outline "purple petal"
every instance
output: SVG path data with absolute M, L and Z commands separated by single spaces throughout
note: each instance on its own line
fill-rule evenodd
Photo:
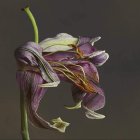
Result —
M 54 71 L 49 63 L 43 58 L 41 50 L 42 50 L 36 43 L 32 42 L 29 42 L 27 43 L 23 46 L 16 49 L 15 54 L 16 59 L 18 63 L 18 64 L 20 68 L 22 64 L 22 67 L 26 68 L 27 66 L 32 69 L 32 67 L 37 66 L 39 71 L 40 71 L 41 74 L 43 79 L 47 82 L 49 83 L 58 81 L 58 83 L 60 82 L 58 77 L 56 73 Z
M 89 42 L 93 39 L 89 37 L 79 37 L 79 40 L 77 45 L 82 53 L 84 54 L 82 55 L 86 57 L 87 56 L 88 56 L 96 50 L 96 48 L 92 46 L 91 42 Z
M 74 58 L 75 56 L 76 55 L 72 52 L 58 52 L 48 55 L 48 53 L 44 53 L 43 56 L 45 59 L 45 60 L 50 61 L 64 61 L 62 60 L 66 61 L 64 60 L 70 60 Z
M 88 37 L 79 37 L 78 44 L 76 45 L 80 46 L 84 44 L 89 43 L 92 38 Z
M 91 58 L 92 63 L 96 65 L 96 66 L 100 66 L 104 64 L 108 59 L 109 57 L 108 53 L 107 53 L 103 51 L 102 53 Z
M 93 82 L 93 86 L 96 88 L 97 92 L 97 93 L 86 94 L 86 96 L 84 96 L 83 101 L 83 105 L 89 109 L 95 111 L 100 109 L 104 107 L 105 103 L 105 98 L 104 93 L 101 88 L 97 87 Z
M 37 114 L 37 110 L 39 106 L 39 104 L 44 95 L 46 91 L 46 89 L 39 86 L 45 83 L 47 81 L 48 83 L 50 79 L 55 81 L 59 81 L 59 78 L 58 78 L 56 73 L 54 72 L 52 68 L 49 64 L 42 56 L 40 49 L 34 47 L 40 47 L 33 43 L 30 42 L 25 45 L 26 46 L 20 47 L 16 50 L 15 55 L 19 69 L 17 72 L 17 80 L 19 84 L 21 92 L 25 95 L 26 105 L 28 116 L 32 124 L 38 127 L 45 128 L 47 128 L 60 131 L 61 132 L 65 132 L 66 127 L 70 124 L 61 120 L 61 117 L 51 121 L 55 124 L 50 124 L 50 123 L 46 121 Z M 40 70 L 40 71 L 33 70 L 36 68 Z M 51 74 L 49 75 L 49 76 L 47 74 Z M 51 75 L 51 77 L 49 77 L 50 76 Z
M 43 83 L 44 82 L 41 76 L 38 74 L 27 72 L 17 72 L 17 80 L 19 84 L 21 91 L 22 92 L 25 94 L 27 113 L 28 111 L 28 116 L 32 124 L 38 127 L 44 128 L 48 128 L 49 127 L 48 122 L 44 121 L 37 113 L 37 111 L 40 101 L 43 97 L 46 91 L 46 89 L 44 88 L 39 87 L 38 85 Z
M 97 88 L 96 89 L 98 93 L 86 93 L 80 90 L 75 86 L 72 87 L 72 95 L 75 102 L 76 103 L 77 103 L 82 100 L 83 102 L 82 101 L 83 106 L 89 109 L 90 110 L 95 111 L 100 109 L 104 107 L 105 103 L 105 97 L 103 92 L 100 88 L 95 85 L 93 86 Z
M 80 89 L 76 87 L 78 86 L 72 85 L 71 89 L 72 91 L 72 96 L 75 103 L 77 103 L 81 101 L 82 99 L 83 101 L 83 99 L 86 94 L 87 93 L 85 93 Z
M 85 44 L 78 46 L 80 51 L 83 53 L 83 56 L 87 57 L 97 49 L 94 47 L 89 43 L 85 43 Z

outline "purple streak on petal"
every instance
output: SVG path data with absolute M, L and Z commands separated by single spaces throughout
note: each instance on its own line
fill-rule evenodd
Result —
M 100 109 L 104 107 L 105 103 L 105 98 L 104 93 L 101 88 L 97 87 L 93 82 L 93 85 L 96 89 L 98 93 L 94 94 L 95 93 L 87 94 L 86 95 L 83 100 L 83 105 L 89 109 L 95 111 Z
M 92 63 L 98 66 L 100 66 L 104 64 L 107 60 L 109 56 L 107 53 L 103 52 L 103 53 L 92 58 L 91 59 Z

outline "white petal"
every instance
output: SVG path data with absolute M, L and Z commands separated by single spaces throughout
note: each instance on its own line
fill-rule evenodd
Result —
M 72 49 L 73 49 L 73 47 L 64 45 L 56 45 L 48 47 L 42 51 L 45 52 L 53 52 L 62 51 L 66 51 Z
M 48 83 L 37 85 L 40 87 L 57 87 L 60 82 L 61 81 L 57 81 L 57 82 Z
M 105 53 L 105 49 L 104 51 L 96 51 L 90 54 L 89 58 L 92 58 L 99 55 L 103 53 Z
M 92 39 L 91 40 L 90 42 L 93 47 L 94 43 L 101 39 L 100 35 L 99 37 L 96 37 Z
M 106 117 L 104 115 L 97 113 L 93 111 L 92 113 L 90 112 L 86 112 L 85 114 L 87 118 L 92 119 L 104 119 Z
M 91 110 L 84 106 L 84 107 L 87 111 L 85 113 L 86 117 L 90 119 L 104 119 L 106 117 L 104 115 L 97 113 Z
M 57 37 L 52 38 L 48 38 L 40 42 L 39 44 L 43 49 L 45 52 L 47 48 L 55 45 L 63 45 L 64 49 L 66 46 L 68 48 L 68 45 L 76 45 L 78 41 L 78 38 L 74 38 L 74 37 L 66 33 L 61 33 L 56 36 Z M 71 48 L 72 47 L 69 48 L 70 50 Z M 59 51 L 59 48 L 58 49 Z
M 74 106 L 71 107 L 65 106 L 66 109 L 72 110 L 81 108 L 81 105 L 82 101 L 79 102 Z
M 65 132 L 66 128 L 67 127 L 71 124 L 70 123 L 63 121 L 59 116 L 57 119 L 53 119 L 52 121 L 54 124 L 50 126 L 52 127 L 63 133 Z

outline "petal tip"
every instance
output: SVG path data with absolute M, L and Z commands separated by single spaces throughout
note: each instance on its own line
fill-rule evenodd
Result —
M 92 39 L 91 40 L 90 42 L 92 46 L 93 46 L 95 42 L 99 41 L 101 39 L 100 35 L 99 37 L 96 37 Z
M 97 113 L 96 112 L 91 110 L 84 106 L 84 107 L 86 110 L 85 114 L 87 118 L 92 119 L 104 119 L 105 117 L 105 115 Z
M 55 123 L 51 126 L 56 129 L 60 132 L 65 133 L 66 128 L 71 124 L 67 122 L 65 122 L 59 117 L 55 119 L 52 119 L 52 122 Z

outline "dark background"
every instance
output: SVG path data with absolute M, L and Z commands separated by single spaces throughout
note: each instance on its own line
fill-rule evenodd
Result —
M 101 86 L 104 90 L 106 95 L 106 105 L 100 112 L 106 115 L 105 120 L 90 120 L 85 117 L 83 110 L 68 111 L 63 108 L 63 104 L 72 105 L 73 103 L 70 90 L 70 85 L 65 83 L 61 84 L 58 88 L 50 88 L 40 104 L 39 113 L 45 118 L 51 119 L 60 116 L 65 120 L 71 123 L 65 134 L 57 133 L 52 131 L 39 129 L 35 128 L 30 125 L 30 135 L 31 139 L 44 140 L 84 140 L 88 139 L 95 140 L 97 139 L 118 140 L 140 139 L 140 61 L 140 0 L 30 0 L 31 9 L 35 16 L 39 27 L 40 39 L 41 40 L 47 37 L 52 37 L 61 32 L 65 32 L 77 36 L 81 35 L 88 36 L 100 36 L 103 38 L 96 44 L 97 48 L 105 50 L 110 54 L 110 59 L 104 66 L 99 68 Z M 13 55 L 15 48 L 24 43 L 33 39 L 33 33 L 31 25 L 24 12 L 19 10 L 26 5 L 26 0 L 1 0 L 0 3 L 0 82 L 0 86 L 1 90 L 0 95 L 0 139 L 4 140 L 17 139 L 21 139 L 20 132 L 19 92 L 19 89 L 17 85 L 15 77 L 16 69 L 16 63 Z

